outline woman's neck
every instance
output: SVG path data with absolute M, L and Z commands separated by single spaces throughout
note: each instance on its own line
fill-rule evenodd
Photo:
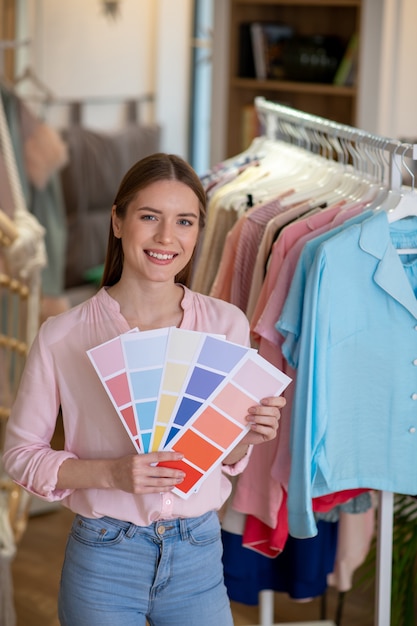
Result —
M 184 295 L 184 291 L 181 285 L 173 283 L 168 285 L 155 283 L 148 285 L 129 285 L 122 280 L 108 289 L 108 294 L 118 302 L 121 313 L 132 329 L 136 327 L 140 330 L 148 330 L 171 326 L 179 326 L 182 320 L 183 314 L 181 303 Z

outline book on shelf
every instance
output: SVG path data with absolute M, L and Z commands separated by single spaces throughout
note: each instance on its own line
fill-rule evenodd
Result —
M 333 81 L 333 85 L 344 86 L 353 86 L 356 80 L 358 55 L 359 39 L 358 34 L 354 32 L 349 41 L 344 54 L 336 71 Z
M 256 78 L 261 80 L 272 79 L 278 80 L 283 78 L 283 64 L 282 60 L 284 43 L 293 36 L 293 29 L 289 26 L 284 24 L 269 22 L 253 22 L 250 27 L 253 58 Z
M 238 72 L 238 76 L 244 78 L 256 78 L 251 37 L 251 25 L 250 21 L 245 23 L 241 23 L 239 29 L 239 41 Z

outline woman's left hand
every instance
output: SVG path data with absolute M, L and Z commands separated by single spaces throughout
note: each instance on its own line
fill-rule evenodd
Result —
M 249 409 L 249 414 L 246 419 L 250 425 L 251 429 L 241 441 L 242 443 L 254 445 L 274 439 L 277 434 L 281 414 L 280 409 L 285 406 L 286 402 L 284 397 L 281 396 L 277 397 L 268 397 L 261 400 L 260 404 L 254 406 Z
M 286 402 L 284 397 L 280 396 L 278 397 L 268 397 L 261 400 L 260 404 L 254 406 L 249 409 L 249 413 L 246 419 L 250 425 L 249 431 L 223 461 L 223 465 L 232 465 L 241 459 L 246 454 L 249 445 L 254 445 L 272 440 L 276 437 L 279 425 L 281 414 L 280 409 L 285 406 Z

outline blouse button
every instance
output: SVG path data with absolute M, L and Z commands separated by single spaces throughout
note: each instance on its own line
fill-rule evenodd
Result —
M 414 359 L 413 361 L 413 365 L 417 365 L 417 359 Z
M 417 393 L 413 393 L 411 397 L 413 401 L 414 400 L 417 400 Z
M 169 499 L 168 498 L 165 502 L 165 504 L 169 506 L 171 504 L 171 500 Z M 417 398 L 417 394 L 415 394 L 416 396 L 416 400 Z
M 410 434 L 414 434 L 416 431 L 416 427 L 413 426 L 409 428 L 409 432 Z

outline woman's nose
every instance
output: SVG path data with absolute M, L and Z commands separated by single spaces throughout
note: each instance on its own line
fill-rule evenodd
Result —
M 167 222 L 162 222 L 162 220 L 159 224 L 156 234 L 156 235 L 157 240 L 163 243 L 171 242 L 173 238 L 172 225 Z

